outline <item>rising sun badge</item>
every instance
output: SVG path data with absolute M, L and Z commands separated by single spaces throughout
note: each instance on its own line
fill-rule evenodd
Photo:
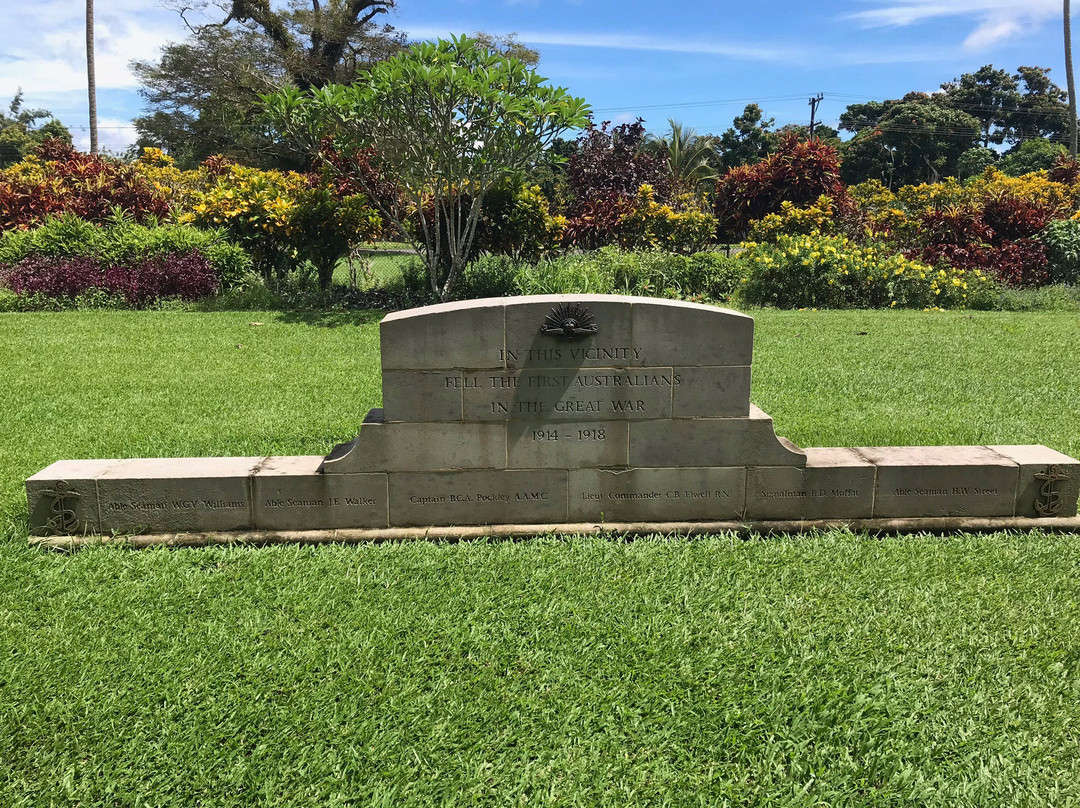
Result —
M 563 341 L 577 341 L 595 335 L 598 331 L 598 327 L 591 313 L 583 306 L 573 303 L 568 303 L 554 307 L 546 317 L 540 328 L 541 333 Z

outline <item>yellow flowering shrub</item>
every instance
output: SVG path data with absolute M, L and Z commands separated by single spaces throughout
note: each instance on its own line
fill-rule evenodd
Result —
M 757 242 L 775 241 L 780 235 L 807 235 L 811 233 L 832 234 L 836 231 L 836 207 L 831 197 L 823 195 L 810 205 L 805 207 L 797 207 L 789 201 L 782 202 L 780 212 L 767 215 L 762 219 L 751 222 L 748 234 L 749 240 Z
M 478 249 L 496 255 L 505 255 L 517 259 L 535 261 L 558 253 L 567 219 L 563 216 L 551 214 L 549 202 L 537 185 L 527 185 L 522 187 L 499 189 L 488 194 L 484 201 L 482 216 L 477 235 Z
M 999 287 L 994 279 L 982 271 L 931 267 L 921 262 L 906 259 L 887 246 L 873 242 L 858 244 L 845 237 L 813 233 L 808 235 L 780 235 L 775 242 L 744 242 L 739 256 L 745 269 L 738 295 L 746 303 L 792 308 L 882 308 L 895 307 L 918 308 L 986 308 Z
M 1050 211 L 1056 218 L 1066 218 L 1072 215 L 1080 205 L 1080 186 L 1070 185 L 1052 181 L 1049 177 L 1049 172 L 1042 170 L 1015 177 L 1009 176 L 991 167 L 979 178 L 971 182 L 970 186 L 980 200 L 1002 196 L 1009 196 L 1036 207 Z
M 699 209 L 690 197 L 681 198 L 681 203 L 686 206 L 683 210 L 676 210 L 671 206 L 655 202 L 653 187 L 648 184 L 641 184 L 632 209 L 620 218 L 617 233 L 620 246 L 625 250 L 660 250 L 683 254 L 689 254 L 702 251 L 714 240 L 717 222 L 714 216 Z

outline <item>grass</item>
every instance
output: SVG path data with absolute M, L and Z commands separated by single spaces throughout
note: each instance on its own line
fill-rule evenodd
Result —
M 5 374 L 0 395 L 0 743 L 0 805 L 201 805 L 1065 805 L 1080 802 L 1080 535 L 1027 534 L 876 539 L 838 532 L 770 541 L 564 538 L 521 542 L 129 551 L 102 547 L 62 556 L 28 549 L 21 479 L 61 456 L 318 453 L 353 434 L 365 411 L 379 402 L 377 313 L 334 314 L 141 312 L 0 315 Z M 802 445 L 1039 442 L 1080 455 L 1079 321 L 1061 313 L 785 312 L 758 311 L 753 400 L 776 418 L 778 430 Z

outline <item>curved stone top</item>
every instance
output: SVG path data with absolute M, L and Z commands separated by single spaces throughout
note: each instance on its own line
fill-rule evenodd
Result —
M 701 304 L 642 297 L 606 295 L 540 295 L 508 298 L 492 298 L 435 305 L 388 314 L 381 322 L 382 362 L 383 370 L 511 369 L 529 367 L 714 367 L 749 366 L 752 358 L 753 318 L 735 311 Z M 574 306 L 586 309 L 596 325 L 596 333 L 569 342 L 541 333 L 541 326 L 554 309 Z

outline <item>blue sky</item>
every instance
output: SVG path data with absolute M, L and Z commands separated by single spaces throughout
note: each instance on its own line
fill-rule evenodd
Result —
M 1012 70 L 1021 65 L 1047 66 L 1058 84 L 1065 85 L 1060 0 L 820 0 L 816 2 L 701 2 L 658 3 L 629 0 L 401 0 L 386 21 L 420 39 L 481 30 L 496 34 L 514 33 L 541 52 L 540 73 L 590 102 L 598 120 L 627 121 L 641 115 L 651 131 L 663 131 L 670 116 L 703 132 L 722 132 L 748 101 L 758 101 L 777 125 L 807 121 L 809 95 L 825 92 L 818 119 L 834 124 L 847 103 L 936 89 L 941 82 L 989 63 Z M 2 0 L 0 35 L 0 98 L 5 104 L 21 85 L 27 105 L 47 107 L 73 129 L 77 142 L 85 144 L 86 101 L 83 32 L 84 0 Z M 129 120 L 142 108 L 127 63 L 131 58 L 153 58 L 163 43 L 185 36 L 179 15 L 162 7 L 160 0 L 96 0 L 99 119 L 103 146 L 119 150 L 134 138 Z

